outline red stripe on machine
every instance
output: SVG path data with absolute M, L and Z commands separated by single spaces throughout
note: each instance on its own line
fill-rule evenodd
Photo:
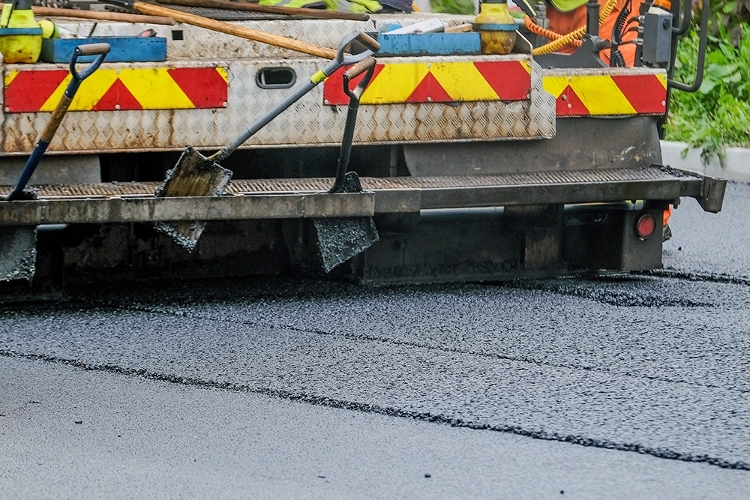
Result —
M 568 85 L 557 99 L 556 104 L 556 116 L 574 116 L 589 115 L 590 113 L 588 109 L 573 89 Z
M 5 100 L 4 105 L 8 112 L 37 112 L 49 98 L 52 93 L 56 90 L 68 75 L 68 70 L 25 70 L 19 72 L 9 85 L 5 89 Z
M 442 86 L 432 74 L 428 73 L 412 93 L 405 101 L 411 103 L 436 102 L 451 102 L 455 100 L 446 92 Z
M 616 76 L 612 75 L 611 78 L 639 115 L 640 114 L 651 114 L 655 113 L 660 114 L 666 112 L 666 96 L 667 92 L 665 86 L 661 83 L 656 75 L 628 75 Z
M 128 89 L 120 80 L 116 80 L 113 84 L 102 97 L 93 107 L 93 111 L 131 110 L 142 110 L 142 106 Z
M 324 81 L 323 88 L 324 103 L 330 105 L 348 105 L 349 101 L 349 97 L 343 92 L 343 74 L 351 66 L 347 66 L 338 69 Z M 364 78 L 365 74 L 364 72 L 351 80 L 349 84 L 350 88 L 354 88 Z M 380 64 L 376 64 L 371 82 L 376 79 L 385 65 Z
M 531 85 L 531 76 L 521 62 L 513 61 L 492 62 L 490 61 L 482 62 L 478 61 L 473 64 L 498 95 L 500 100 L 523 100 L 528 99 Z
M 227 100 L 227 83 L 215 68 L 175 68 L 168 70 L 169 74 L 197 108 L 212 108 L 224 106 Z

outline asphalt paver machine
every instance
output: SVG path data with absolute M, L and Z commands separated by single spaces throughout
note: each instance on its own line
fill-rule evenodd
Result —
M 590 28 L 573 54 L 540 54 L 538 48 L 549 41 L 525 30 L 521 21 L 511 54 L 484 54 L 471 48 L 473 17 L 416 13 L 372 14 L 361 19 L 319 19 L 271 14 L 171 6 L 180 12 L 214 18 L 243 32 L 260 32 L 321 47 L 319 55 L 203 27 L 186 18 L 167 25 L 56 17 L 56 25 L 89 40 L 109 42 L 112 48 L 99 69 L 82 83 L 30 184 L 31 196 L 0 202 L 0 275 L 3 281 L 25 280 L 41 284 L 106 279 L 303 274 L 364 282 L 421 282 L 510 279 L 601 272 L 641 271 L 662 267 L 663 213 L 685 197 L 695 198 L 707 212 L 720 211 L 726 182 L 662 164 L 660 136 L 672 89 L 698 88 L 670 80 L 676 42 L 690 24 L 690 4 L 673 3 L 670 12 L 637 14 L 639 56 L 635 67 L 610 67 L 598 56 L 607 43 Z M 70 78 L 67 66 L 52 53 L 52 62 L 4 63 L 0 134 L 0 195 L 8 195 Z M 280 105 L 295 91 L 300 97 L 240 143 L 220 164 L 232 177 L 216 192 L 156 196 L 188 145 L 208 157 L 241 136 L 246 127 Z M 347 35 L 346 54 L 373 51 L 375 63 L 353 74 L 347 64 L 327 74 L 321 71 Z M 119 42 L 145 37 L 166 47 L 166 54 L 148 60 L 117 58 Z M 445 29 L 428 40 L 413 32 L 409 42 L 388 33 L 394 25 L 404 27 L 439 18 Z M 199 238 L 188 250 L 158 226 L 184 227 L 200 224 Z M 352 93 L 367 69 L 369 83 L 357 93 L 358 110 L 351 114 Z M 360 32 L 378 41 L 377 50 L 351 39 Z M 326 251 L 346 258 L 326 261 Z

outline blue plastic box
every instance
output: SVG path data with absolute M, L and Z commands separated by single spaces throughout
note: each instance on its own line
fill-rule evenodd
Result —
M 378 40 L 381 46 L 378 55 L 401 56 L 446 55 L 471 55 L 480 54 L 481 50 L 479 33 L 472 32 L 466 33 L 430 33 L 408 34 L 396 34 L 390 35 L 386 32 L 379 35 Z
M 166 60 L 167 42 L 166 38 L 160 37 L 91 37 L 89 38 L 66 39 L 54 38 L 42 40 L 41 61 L 55 63 L 66 63 L 71 61 L 75 48 L 79 45 L 97 43 L 110 43 L 110 51 L 106 57 L 105 62 L 150 62 Z M 92 62 L 96 56 L 79 56 L 78 62 Z

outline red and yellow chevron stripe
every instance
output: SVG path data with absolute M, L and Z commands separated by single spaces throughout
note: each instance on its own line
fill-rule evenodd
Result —
M 228 69 L 223 67 L 165 68 L 125 68 L 117 69 L 101 68 L 83 82 L 69 108 L 70 111 L 90 111 L 213 108 L 226 107 L 228 91 Z M 47 70 L 23 69 L 7 71 L 4 79 L 5 111 L 11 113 L 53 111 L 72 78 L 67 70 Z
M 662 72 L 645 74 L 641 73 L 595 74 L 572 74 L 568 71 L 564 74 L 557 74 L 553 71 L 544 73 L 543 84 L 545 90 L 555 96 L 557 116 L 561 117 L 606 115 L 610 116 L 629 115 L 663 115 L 666 111 L 667 75 Z
M 485 101 L 515 101 L 528 99 L 531 85 L 531 66 L 529 61 L 500 61 L 402 62 L 389 62 L 376 65 L 374 76 L 363 94 L 360 103 L 367 104 Z M 342 68 L 329 77 L 324 84 L 324 102 L 328 105 L 346 105 L 350 100 L 343 90 L 343 73 L 346 68 Z M 359 77 L 351 82 L 351 87 L 363 77 Z

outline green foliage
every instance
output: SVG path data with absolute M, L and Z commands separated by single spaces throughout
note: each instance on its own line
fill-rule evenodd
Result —
M 710 31 L 714 36 L 718 36 L 720 28 L 724 27 L 731 38 L 733 45 L 737 46 L 741 40 L 742 34 L 743 24 L 750 22 L 750 0 L 712 0 L 709 20 Z M 693 7 L 700 7 L 699 0 L 694 0 Z
M 686 142 L 692 146 L 702 148 L 702 157 L 705 162 L 715 154 L 723 164 L 725 146 L 750 147 L 750 26 L 744 22 L 716 24 L 716 35 L 709 35 L 703 84 L 696 93 L 687 93 L 676 90 L 672 92 L 670 115 L 667 127 L 667 140 Z M 697 67 L 698 37 L 697 26 L 694 30 L 680 41 L 674 75 L 675 80 L 689 83 L 694 80 Z M 737 3 L 726 1 L 718 13 L 730 7 L 734 9 Z M 731 36 L 736 31 L 737 37 Z
M 474 14 L 475 8 L 472 0 L 431 0 L 431 6 L 432 12 L 438 13 L 461 14 L 469 15 Z

